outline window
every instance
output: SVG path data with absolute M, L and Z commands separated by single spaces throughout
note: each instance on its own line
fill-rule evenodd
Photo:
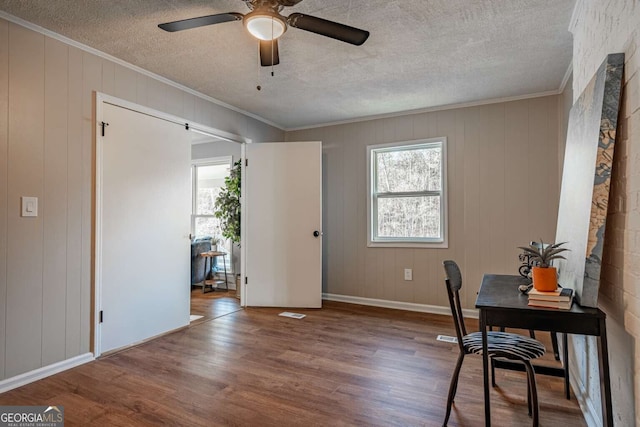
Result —
M 367 146 L 368 164 L 368 186 L 369 190 L 368 205 L 368 246 L 425 247 L 447 248 L 446 153 L 446 137 L 433 139 Z
M 232 157 L 220 157 L 216 158 L 194 160 L 192 163 L 192 201 L 191 232 L 194 237 L 209 236 L 220 239 L 218 245 L 218 249 L 231 254 L 231 242 L 227 239 L 223 239 L 219 220 L 214 216 L 215 206 L 215 201 L 224 185 L 225 178 L 229 176 L 232 165 Z M 227 271 L 231 273 L 231 256 L 225 257 L 227 265 Z M 221 257 L 218 262 L 221 262 Z

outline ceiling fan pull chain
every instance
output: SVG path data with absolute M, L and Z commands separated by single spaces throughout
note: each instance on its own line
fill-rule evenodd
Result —
M 256 76 L 257 84 L 256 88 L 259 92 L 262 89 L 260 83 L 260 43 L 258 40 L 258 44 L 257 59 L 258 63 Z
M 274 21 L 272 16 L 271 21 L 272 38 L 271 45 L 271 75 L 273 78 L 274 74 L 274 50 L 275 42 L 273 37 L 274 29 Z
M 271 75 L 273 78 L 274 74 L 274 44 L 276 44 L 272 42 L 271 47 Z

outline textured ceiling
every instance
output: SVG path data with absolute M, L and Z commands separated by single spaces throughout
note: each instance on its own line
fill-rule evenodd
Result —
M 363 46 L 357 47 L 291 27 L 280 39 L 280 64 L 274 68 L 275 76 L 270 75 L 271 69 L 258 67 L 258 43 L 245 30 L 239 21 L 168 34 L 157 27 L 158 23 L 224 12 L 248 12 L 244 2 L 235 0 L 0 0 L 1 10 L 121 59 L 289 129 L 383 114 L 558 90 L 571 59 L 572 42 L 568 27 L 575 0 L 306 0 L 282 12 L 285 16 L 295 11 L 343 23 L 371 31 L 371 36 Z

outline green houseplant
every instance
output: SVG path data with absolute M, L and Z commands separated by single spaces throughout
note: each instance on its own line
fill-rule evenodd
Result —
M 241 211 L 240 206 L 241 184 L 241 161 L 237 160 L 232 167 L 229 176 L 225 178 L 225 184 L 215 202 L 215 209 L 214 216 L 219 219 L 223 237 L 229 239 L 234 243 L 240 243 L 241 223 Z
M 212 251 L 217 251 L 218 249 L 218 243 L 219 245 L 221 241 L 220 238 L 216 237 L 212 237 L 211 243 L 211 247 Z
M 533 285 L 536 290 L 544 292 L 553 291 L 557 290 L 557 269 L 551 266 L 551 262 L 556 259 L 565 259 L 561 254 L 569 249 L 560 247 L 568 242 L 546 244 L 541 240 L 538 242 L 531 242 L 529 247 L 518 247 L 529 255 L 536 265 L 532 269 L 532 273 Z

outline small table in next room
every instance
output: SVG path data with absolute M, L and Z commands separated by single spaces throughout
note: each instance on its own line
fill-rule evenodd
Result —
M 227 274 L 226 265 L 226 257 L 227 253 L 219 251 L 210 251 L 199 254 L 205 258 L 204 267 L 204 275 L 205 279 L 202 285 L 203 293 L 205 293 L 205 288 L 209 285 L 213 292 L 218 286 L 224 283 L 225 287 L 224 290 L 228 290 Z M 212 279 L 207 280 L 208 272 L 213 270 L 214 259 L 217 257 L 223 257 L 224 275 L 224 280 L 216 280 L 215 276 L 215 272 L 213 272 Z M 209 260 L 209 270 L 207 270 L 207 260 Z

